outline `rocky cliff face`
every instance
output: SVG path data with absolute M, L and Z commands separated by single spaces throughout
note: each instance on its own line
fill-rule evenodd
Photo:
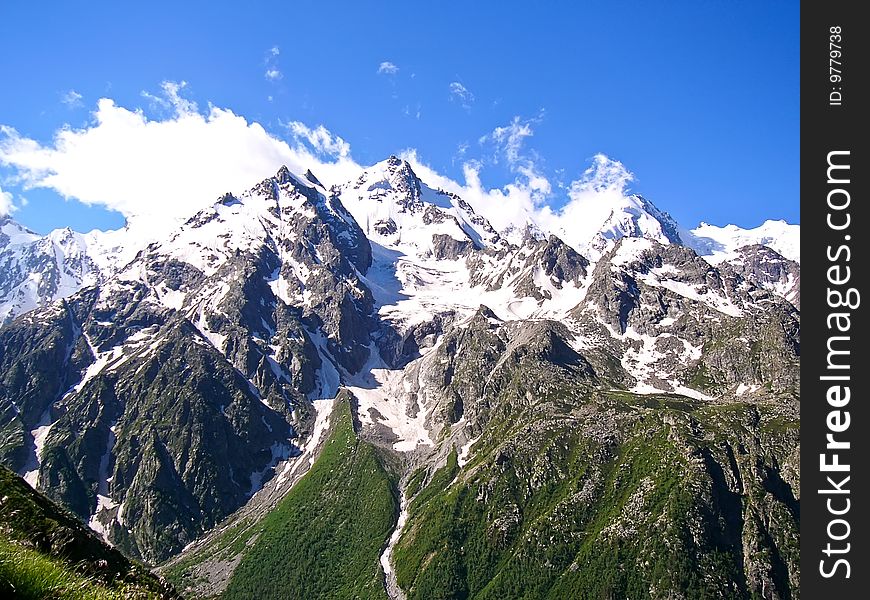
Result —
M 761 287 L 786 299 L 800 309 L 800 266 L 797 262 L 788 259 L 769 247 L 757 244 L 742 247 L 737 252 L 737 256 L 727 261 L 726 265 L 745 278 L 755 282 Z
M 606 345 L 592 345 L 563 324 L 548 321 L 502 322 L 483 309 L 441 341 L 424 362 L 425 382 L 442 438 L 403 480 L 406 520 L 393 552 L 397 584 L 408 598 L 449 597 L 566 597 L 580 589 L 593 596 L 636 597 L 753 596 L 792 598 L 798 582 L 799 406 L 792 389 L 772 382 L 768 389 L 739 397 L 695 398 L 674 394 L 624 391 L 623 381 L 632 379 Z
M 239 198 L 226 196 L 193 217 L 164 242 L 151 244 L 110 281 L 33 312 L 1 329 L 4 387 L 4 451 L 5 461 L 129 553 L 152 562 L 162 561 L 245 503 L 271 474 L 279 461 L 300 453 L 296 441 L 314 422 L 311 400 L 336 395 L 339 369 L 358 370 L 368 355 L 369 333 L 373 327 L 371 294 L 357 279 L 371 264 L 369 243 L 340 203 L 283 170 Z
M 330 514 L 369 536 L 356 556 L 365 597 L 462 598 L 562 597 L 582 588 L 597 597 L 796 597 L 799 517 L 799 266 L 764 246 L 749 246 L 713 264 L 685 245 L 675 222 L 643 198 L 632 199 L 630 219 L 592 237 L 592 255 L 530 226 L 503 236 L 461 198 L 427 186 L 405 162 L 392 156 L 347 184 L 326 191 L 310 172 L 300 177 L 285 168 L 241 195 L 226 195 L 89 286 L 21 315 L 0 330 L 0 459 L 124 551 L 154 564 L 171 559 L 166 571 L 193 594 L 246 593 L 275 579 L 267 570 L 303 568 L 294 558 L 254 560 L 259 539 L 276 541 L 287 514 Z M 395 528 L 369 527 L 350 501 L 358 488 L 361 501 L 394 513 Z M 317 571 L 321 589 L 356 589 L 352 581 Z M 295 536 L 295 554 L 318 555 L 314 538 Z M 342 451 L 323 454 L 339 438 Z
M 799 382 L 799 313 L 790 303 L 764 289 L 756 279 L 739 274 L 730 266 L 715 268 L 683 246 L 663 246 L 654 241 L 639 239 L 625 239 L 598 263 L 587 293 L 588 302 L 573 309 L 572 314 L 582 323 L 601 322 L 621 339 L 625 350 L 621 361 L 642 387 L 651 386 L 662 391 L 680 391 L 696 397 L 698 392 L 711 398 L 730 393 L 741 395 L 750 390 L 787 391 L 796 395 Z

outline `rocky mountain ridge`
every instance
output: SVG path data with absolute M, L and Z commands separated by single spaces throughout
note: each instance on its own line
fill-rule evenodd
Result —
M 698 545 L 679 579 L 663 577 L 654 566 L 637 564 L 638 577 L 586 582 L 603 593 L 642 589 L 655 598 L 697 591 L 795 597 L 798 476 L 797 470 L 800 342 L 799 265 L 764 245 L 746 246 L 718 263 L 697 255 L 671 218 L 641 198 L 642 215 L 614 216 L 589 258 L 557 237 L 529 227 L 523 236 L 500 234 L 462 198 L 427 186 L 406 162 L 392 156 L 347 184 L 326 190 L 309 170 L 303 177 L 283 168 L 241 195 L 226 194 L 158 241 L 145 244 L 124 264 L 94 261 L 72 271 L 78 290 L 45 289 L 35 308 L 0 327 L 0 459 L 126 553 L 155 565 L 171 558 L 180 586 L 198 594 L 248 588 L 260 571 L 244 566 L 233 583 L 248 546 L 267 533 L 260 527 L 313 468 L 336 431 L 336 406 L 348 406 L 352 428 L 340 435 L 378 449 L 364 463 L 389 482 L 390 501 L 371 488 L 372 503 L 398 506 L 397 523 L 371 568 L 391 597 L 520 597 L 535 586 L 554 594 L 590 565 L 592 547 L 610 554 L 616 540 L 658 530 L 638 513 L 648 500 L 668 532 L 667 548 L 690 534 Z M 443 511 L 452 506 L 472 528 L 494 523 L 484 536 L 492 544 L 471 562 L 444 527 Z M 537 550 L 523 536 L 547 536 L 534 519 L 565 535 L 548 560 L 563 582 L 532 568 L 504 571 L 499 565 L 527 563 Z M 41 238 L 5 223 L 4 248 L 36 250 Z M 701 529 L 664 507 L 674 502 L 698 512 Z M 466 493 L 495 500 L 490 513 L 455 497 Z M 252 532 L 244 544 L 226 545 L 226 531 Z M 436 581 L 441 566 L 452 574 L 447 589 Z M 650 556 L 665 563 L 671 555 L 657 546 Z M 677 480 L 694 491 L 680 496 L 672 487 Z M 654 452 L 640 464 L 628 455 Z M 431 552 L 431 568 L 416 561 Z

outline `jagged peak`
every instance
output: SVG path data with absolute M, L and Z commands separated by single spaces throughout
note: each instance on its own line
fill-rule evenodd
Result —
M 679 229 L 681 229 L 674 218 L 666 211 L 660 209 L 654 203 L 643 196 L 638 194 L 632 195 L 639 201 L 642 207 L 660 223 L 662 227 L 662 231 L 671 243 L 679 244 L 683 244 Z
M 5 216 L 0 217 L 0 240 L 3 236 L 7 237 L 12 244 L 16 244 L 29 243 L 37 240 L 43 237 L 17 222 L 6 214 Z
M 394 155 L 390 155 L 388 158 L 374 165 L 371 170 L 375 172 L 381 171 L 388 175 L 390 179 L 399 178 L 406 180 L 411 180 L 420 181 L 409 162 Z
M 324 187 L 320 181 L 313 173 L 309 168 L 304 175 L 307 180 L 311 182 L 320 187 Z
M 292 181 L 292 174 L 289 169 L 286 165 L 282 165 L 277 172 L 275 178 L 278 183 L 281 184 L 287 183 Z
M 55 243 L 65 244 L 78 239 L 82 237 L 82 234 L 76 232 L 67 226 L 63 228 L 53 230 L 46 236 L 43 238 L 50 240 Z
M 493 319 L 499 321 L 503 320 L 499 318 L 492 309 L 485 305 L 481 304 L 478 309 L 476 314 L 484 317 L 489 319 Z
M 301 186 L 306 188 L 323 187 L 322 183 L 314 176 L 310 169 L 306 171 L 305 175 L 301 176 L 289 169 L 286 165 L 282 165 L 273 178 L 278 185 L 290 184 L 294 186 Z

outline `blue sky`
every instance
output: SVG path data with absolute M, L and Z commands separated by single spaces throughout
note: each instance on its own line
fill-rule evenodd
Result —
M 409 149 L 439 174 L 461 181 L 471 163 L 487 188 L 501 188 L 523 177 L 527 165 L 549 185 L 537 200 L 557 209 L 569 199 L 565 188 L 582 175 L 599 152 L 623 163 L 636 176 L 630 190 L 643 194 L 690 228 L 702 221 L 752 227 L 771 217 L 799 223 L 799 2 L 697 1 L 682 2 L 422 3 L 395 2 L 363 3 L 284 2 L 214 3 L 56 3 L 50 11 L 41 3 L 5 2 L 0 5 L 0 119 L 9 152 L 9 136 L 57 151 L 54 137 L 64 126 L 74 131 L 96 128 L 95 113 L 100 97 L 157 123 L 179 117 L 179 102 L 195 102 L 198 113 L 207 114 L 211 105 L 262 125 L 268 135 L 293 145 L 301 139 L 288 124 L 324 125 L 332 141 L 314 153 L 324 161 L 340 150 L 334 135 L 347 142 L 354 162 L 365 165 Z M 0 187 L 16 219 L 39 232 L 66 225 L 82 231 L 121 226 L 124 213 L 141 195 L 115 201 L 88 185 L 50 177 L 55 162 L 43 164 L 41 154 L 23 166 L 0 156 Z M 113 180 L 123 169 L 94 170 L 119 197 L 138 181 Z M 114 154 L 125 157 L 124 135 L 112 140 Z M 50 161 L 66 161 L 63 152 L 53 152 Z M 263 165 L 265 177 L 280 165 Z M 148 171 L 146 179 L 160 178 L 160 171 Z

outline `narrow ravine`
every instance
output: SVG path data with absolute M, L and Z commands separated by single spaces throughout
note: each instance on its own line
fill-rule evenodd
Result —
M 30 433 L 32 440 L 32 452 L 28 458 L 28 461 L 20 474 L 31 487 L 36 489 L 38 481 L 40 468 L 42 460 L 42 452 L 53 424 L 51 417 L 51 407 L 49 406 L 44 412 L 36 426 Z
M 109 485 L 112 478 L 109 474 L 114 447 L 117 440 L 116 431 L 118 423 L 117 418 L 109 428 L 106 449 L 99 463 L 98 474 L 97 506 L 87 524 L 94 531 L 106 542 L 110 544 L 109 535 L 112 520 L 116 517 L 109 512 L 118 507 L 118 503 L 109 496 Z
M 380 560 L 385 576 L 385 590 L 390 600 L 406 600 L 405 596 L 398 584 L 392 561 L 392 556 L 394 548 L 400 538 L 407 520 L 408 515 L 407 508 L 407 500 L 404 493 L 404 490 L 400 488 L 400 511 L 395 528 L 380 558 Z

